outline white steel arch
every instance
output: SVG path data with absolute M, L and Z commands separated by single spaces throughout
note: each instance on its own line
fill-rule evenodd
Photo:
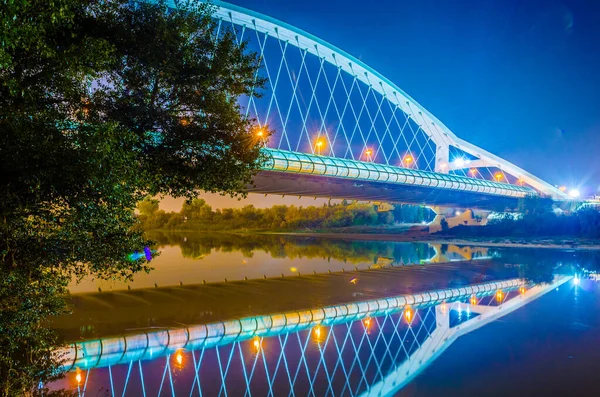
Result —
M 454 167 L 449 162 L 450 147 L 455 147 L 477 158 L 471 167 L 494 167 L 517 178 L 545 195 L 557 200 L 568 200 L 568 195 L 548 183 L 515 165 L 458 137 L 437 118 L 391 81 L 361 61 L 331 44 L 294 26 L 248 9 L 216 0 L 209 2 L 217 6 L 214 17 L 246 29 L 250 29 L 282 41 L 305 51 L 351 75 L 398 107 L 424 131 L 435 144 L 436 148 L 435 159 L 435 172 L 446 173 Z

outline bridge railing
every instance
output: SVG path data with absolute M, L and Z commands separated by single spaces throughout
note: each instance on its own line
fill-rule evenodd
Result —
M 535 190 L 528 187 L 508 184 L 460 176 L 413 169 L 368 162 L 301 153 L 269 148 L 262 149 L 269 159 L 263 166 L 263 170 L 306 174 L 369 181 L 448 189 L 478 193 L 515 197 L 519 198 L 537 194 Z

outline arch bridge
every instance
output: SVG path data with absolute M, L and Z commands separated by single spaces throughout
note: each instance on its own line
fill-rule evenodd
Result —
M 460 138 L 437 118 L 391 81 L 363 62 L 331 44 L 289 24 L 244 8 L 214 0 L 217 35 L 227 29 L 234 30 L 238 43 L 244 41 L 260 55 L 261 67 L 257 75 L 268 79 L 267 88 L 239 101 L 247 116 L 255 118 L 261 128 L 266 126 L 275 133 L 268 138 L 263 130 L 257 131 L 257 139 L 264 140 L 264 152 L 268 160 L 247 191 L 257 193 L 355 199 L 491 210 L 515 209 L 519 199 L 531 195 L 545 196 L 563 202 L 569 198 L 564 192 L 515 165 Z

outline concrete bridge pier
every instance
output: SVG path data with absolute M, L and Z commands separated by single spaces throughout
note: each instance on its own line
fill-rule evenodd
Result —
M 483 226 L 487 224 L 488 218 L 491 212 L 487 211 L 468 209 L 463 209 L 435 206 L 431 206 L 429 207 L 436 215 L 433 221 L 429 223 L 429 233 L 434 233 L 443 230 L 442 224 L 444 219 L 445 220 L 449 229 L 460 225 L 469 226 Z

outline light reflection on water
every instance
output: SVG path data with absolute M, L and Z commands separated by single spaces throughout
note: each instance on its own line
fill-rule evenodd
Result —
M 76 368 L 51 387 L 78 390 L 80 394 L 95 395 L 101 388 L 115 395 L 290 395 L 358 395 L 368 393 L 392 394 L 414 381 L 416 376 L 432 362 L 455 362 L 458 357 L 438 356 L 460 336 L 456 329 L 472 330 L 510 314 L 510 302 L 526 301 L 527 305 L 537 298 L 528 300 L 531 293 L 551 280 L 554 273 L 573 274 L 573 268 L 597 266 L 599 253 L 590 252 L 464 247 L 434 244 L 331 240 L 276 236 L 233 236 L 172 233 L 154 236 L 162 255 L 153 261 L 155 270 L 148 275 L 139 275 L 130 287 L 137 288 L 196 283 L 250 278 L 316 273 L 373 267 L 410 266 L 433 262 L 493 258 L 496 277 L 525 277 L 529 284 L 509 289 L 494 289 L 486 297 L 467 295 L 456 301 L 445 301 L 426 307 L 408 307 L 383 315 L 366 315 L 350 322 L 319 324 L 293 332 L 259 335 L 216 346 L 166 349 L 150 349 L 144 359 L 115 361 L 109 366 Z M 560 300 L 565 307 L 556 307 L 555 311 L 580 312 L 582 296 L 589 307 L 590 281 L 576 279 L 559 291 L 572 297 L 570 301 Z M 127 288 L 126 284 L 100 284 L 89 280 L 71 289 L 75 292 Z M 589 321 L 568 321 L 568 332 L 594 332 L 600 329 L 600 324 L 591 325 Z M 537 310 L 525 306 L 519 313 L 527 313 L 526 318 L 545 324 Z M 513 342 L 527 348 L 537 331 Z M 430 395 L 440 395 L 440 389 L 431 388 Z M 547 286 L 554 294 L 558 294 L 558 286 Z M 124 353 L 115 352 L 115 358 L 127 358 Z M 436 273 L 435 268 L 425 265 L 424 269 Z M 489 321 L 480 322 L 483 316 L 490 316 Z M 487 361 L 494 362 L 494 357 L 484 356 Z
M 94 395 L 102 388 L 109 390 L 112 395 L 218 395 L 328 395 L 390 395 L 401 389 L 419 374 L 457 339 L 530 303 L 572 279 L 565 276 L 556 279 L 554 284 L 518 286 L 502 290 L 492 289 L 478 295 L 474 303 L 467 295 L 455 300 L 438 300 L 435 304 L 393 311 L 384 315 L 368 316 L 349 322 L 336 322 L 334 313 L 331 321 L 294 332 L 278 332 L 247 338 L 238 338 L 209 346 L 179 347 L 156 349 L 154 355 L 128 360 L 127 345 L 122 345 L 122 352 L 97 350 L 99 355 L 108 355 L 103 359 L 90 355 L 88 359 L 102 364 L 96 365 L 84 360 L 87 367 L 75 369 L 53 387 L 77 389 L 80 395 Z M 128 344 L 136 343 L 135 336 L 130 336 Z M 140 334 L 140 340 L 148 338 Z

